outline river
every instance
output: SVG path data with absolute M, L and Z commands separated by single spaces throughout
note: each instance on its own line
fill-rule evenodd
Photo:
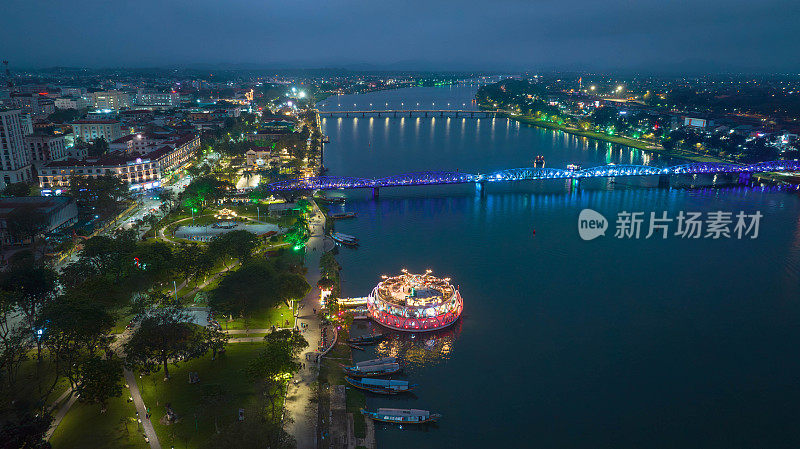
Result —
M 396 334 L 370 352 L 354 354 L 359 359 L 392 354 L 404 359 L 404 377 L 419 385 L 411 397 L 369 397 L 368 407 L 424 408 L 444 414 L 439 424 L 411 429 L 381 424 L 376 427 L 379 448 L 488 448 L 797 447 L 800 443 L 800 357 L 800 202 L 797 195 L 768 189 L 723 185 L 722 179 L 675 180 L 672 189 L 655 188 L 653 179 L 592 180 L 572 189 L 566 180 L 488 185 L 482 194 L 471 185 L 382 189 L 378 201 L 364 191 L 349 191 L 345 209 L 359 213 L 357 219 L 337 222 L 336 229 L 361 239 L 358 249 L 340 248 L 343 296 L 366 296 L 384 274 L 431 269 L 459 286 L 466 308 L 460 321 L 450 329 L 436 334 Z M 535 156 L 544 155 L 548 167 L 579 163 L 585 167 L 610 163 L 669 164 L 636 150 L 520 124 L 507 119 L 433 118 L 323 118 L 324 133 L 331 137 L 323 158 L 330 175 L 372 177 L 426 170 L 449 170 L 476 173 L 531 165 Z M 615 220 L 621 211 L 678 215 L 681 211 L 762 213 L 758 238 L 685 239 L 672 235 L 662 238 L 614 238 Z M 412 107 L 473 108 L 474 86 L 406 89 L 328 98 L 319 105 L 321 110 Z M 586 242 L 578 236 L 577 215 L 588 207 L 606 216 L 611 224 L 605 236 Z

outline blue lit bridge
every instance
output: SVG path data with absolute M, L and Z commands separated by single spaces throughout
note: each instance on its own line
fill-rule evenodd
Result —
M 450 109 L 406 109 L 394 110 L 389 109 L 385 110 L 344 110 L 318 111 L 319 117 L 419 117 L 450 117 L 473 118 L 481 118 L 494 117 L 500 112 L 484 110 L 480 111 L 476 110 Z
M 725 163 L 694 163 L 663 167 L 635 165 L 605 165 L 578 170 L 531 167 L 508 169 L 485 174 L 474 174 L 458 172 L 432 171 L 409 173 L 377 178 L 324 176 L 302 178 L 271 183 L 264 186 L 267 190 L 275 192 L 307 190 L 360 189 L 372 189 L 376 195 L 379 188 L 386 187 L 440 185 L 473 183 L 481 185 L 496 182 L 551 180 L 556 179 L 572 179 L 577 180 L 595 178 L 644 176 L 658 176 L 668 184 L 669 176 L 709 174 L 739 174 L 741 179 L 749 179 L 749 174 L 769 172 L 800 172 L 800 161 L 770 161 L 744 165 Z

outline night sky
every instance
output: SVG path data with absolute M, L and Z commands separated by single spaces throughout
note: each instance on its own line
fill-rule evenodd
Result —
M 455 69 L 518 70 L 571 69 L 677 71 L 751 70 L 760 71 L 800 71 L 800 3 L 796 0 L 643 0 L 639 1 L 557 0 L 315 0 L 3 0 L 0 17 L 0 56 L 18 67 L 69 66 L 108 67 L 136 67 L 195 64 L 253 64 L 276 67 L 351 67 L 401 69 Z

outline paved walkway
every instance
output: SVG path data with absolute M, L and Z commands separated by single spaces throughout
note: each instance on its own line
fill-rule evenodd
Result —
M 142 424 L 146 437 L 148 438 L 151 449 L 161 449 L 161 446 L 150 419 L 146 418 L 146 408 L 138 388 L 137 381 L 135 374 L 126 368 L 124 372 L 126 382 L 129 387 L 130 393 Z
M 320 277 L 319 261 L 324 249 L 324 237 L 325 217 L 313 201 L 313 215 L 309 221 L 310 238 L 306 245 L 306 252 L 305 265 L 307 269 L 306 279 L 312 287 L 308 294 L 301 300 L 296 324 L 304 323 L 308 326 L 303 334 L 310 344 L 300 356 L 300 361 L 305 364 L 305 368 L 300 370 L 295 376 L 295 380 L 299 381 L 298 385 L 289 384 L 286 403 L 286 410 L 292 419 L 287 425 L 286 430 L 295 438 L 298 448 L 309 449 L 317 447 L 317 405 L 311 401 L 312 395 L 310 384 L 317 380 L 318 367 L 306 359 L 307 354 L 315 352 L 320 342 L 321 336 L 321 329 L 318 317 L 313 313 L 313 309 L 320 310 L 320 292 L 316 284 Z
M 69 400 L 60 407 L 54 418 L 52 423 L 45 436 L 45 440 L 49 440 L 64 417 L 69 410 L 76 401 L 77 399 L 77 395 L 72 395 L 73 391 L 72 388 L 68 388 L 63 394 L 53 402 L 49 408 L 50 412 L 69 396 L 70 396 Z

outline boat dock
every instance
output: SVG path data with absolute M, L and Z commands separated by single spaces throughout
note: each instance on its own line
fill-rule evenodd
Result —
M 337 301 L 340 306 L 350 308 L 365 306 L 367 303 L 368 297 L 355 297 L 351 298 L 339 298 Z

